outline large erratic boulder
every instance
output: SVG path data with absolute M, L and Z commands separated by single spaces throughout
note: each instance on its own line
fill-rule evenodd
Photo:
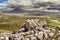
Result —
M 42 28 L 40 27 L 46 28 L 47 24 L 48 23 L 44 20 L 37 19 L 33 19 L 29 20 L 29 19 L 24 22 L 26 23 L 23 23 L 20 27 L 19 31 L 25 31 L 32 30 L 38 28 Z

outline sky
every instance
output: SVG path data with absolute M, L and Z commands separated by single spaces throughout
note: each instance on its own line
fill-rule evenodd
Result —
M 34 2 L 40 1 L 41 2 L 53 2 L 57 4 L 60 4 L 60 0 L 9 0 L 11 4 L 15 4 L 13 5 L 19 4 L 26 5 L 30 5 Z
M 48 1 L 53 2 L 60 3 L 60 0 L 9 0 L 12 1 L 14 3 L 18 3 L 16 1 L 20 2 L 18 1 L 22 2 L 21 3 L 26 5 L 31 4 L 31 2 L 41 1 L 44 2 L 42 1 L 47 2 Z M 0 0 L 0 3 L 3 3 L 4 2 L 8 0 Z
M 0 9 L 6 8 L 4 9 L 7 10 L 5 9 L 9 10 L 10 9 L 6 7 L 8 4 L 8 2 L 14 5 L 18 5 L 16 4 L 20 5 L 29 6 L 27 5 L 32 5 L 33 2 L 38 2 L 36 1 L 45 2 L 55 2 L 56 4 L 60 4 L 60 0 L 8 0 L 10 1 L 6 0 L 0 0 Z
M 59 0 L 40 0 L 40 1 L 58 1 L 59 2 Z M 4 1 L 7 1 L 7 0 L 0 0 L 0 3 L 4 2 Z M 28 1 L 28 0 L 23 0 L 23 1 Z M 31 1 L 34 1 L 34 0 Z M 36 0 L 35 0 L 36 1 Z
M 4 2 L 8 0 L 0 0 L 0 3 L 3 3 Z

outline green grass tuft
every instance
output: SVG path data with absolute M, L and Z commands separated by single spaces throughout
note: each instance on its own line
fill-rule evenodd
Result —
M 18 30 L 21 24 L 22 24 L 26 21 L 24 20 L 31 19 L 37 19 L 46 20 L 48 24 L 48 27 L 53 27 L 60 26 L 60 16 L 59 15 L 55 16 L 42 16 L 34 17 L 36 16 L 32 17 L 19 15 L 10 15 L 4 14 L 0 14 L 0 29 L 10 31 Z

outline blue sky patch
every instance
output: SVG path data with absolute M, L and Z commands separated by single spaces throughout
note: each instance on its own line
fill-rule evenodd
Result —
M 0 3 L 3 3 L 4 2 L 8 0 L 0 0 Z

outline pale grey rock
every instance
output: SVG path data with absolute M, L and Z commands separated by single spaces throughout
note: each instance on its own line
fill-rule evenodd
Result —
M 34 19 L 30 19 L 32 20 L 26 20 L 25 24 L 24 22 L 22 26 L 20 26 L 20 29 L 23 28 L 26 30 L 24 31 L 34 29 L 37 27 L 44 27 L 42 26 L 46 27 L 44 26 L 48 24 L 47 23 L 45 20 Z
M 57 26 L 56 28 L 55 26 L 56 32 L 60 31 L 60 26 Z
M 34 33 L 33 29 L 30 33 L 33 34 L 34 34 Z
M 48 38 L 48 33 L 44 32 L 44 39 L 47 40 Z
M 43 32 L 41 30 L 40 32 L 35 34 L 35 35 L 39 40 L 43 40 Z
M 25 38 L 22 40 L 30 40 L 30 38 Z
M 56 36 L 57 40 L 60 40 L 60 33 L 57 33 Z
M 20 31 L 17 33 L 22 32 L 26 29 L 22 28 L 18 30 Z
M 49 34 L 50 37 L 54 37 L 54 33 L 52 32 L 50 33 Z
M 33 36 L 32 36 L 30 40 L 37 40 L 37 38 Z
M 0 40 L 4 40 L 4 37 L 2 36 L 0 36 Z
M 19 30 L 16 31 L 12 33 L 8 34 L 6 33 L 0 34 L 0 40 L 55 40 L 54 37 L 58 38 L 56 39 L 59 40 L 60 40 L 60 26 L 55 27 L 57 28 L 52 28 L 47 26 L 47 22 L 45 20 L 35 19 L 30 19 L 29 21 L 29 19 L 24 22 L 26 23 L 24 23 L 20 26 Z
M 60 40 L 60 38 L 59 36 L 57 40 Z

